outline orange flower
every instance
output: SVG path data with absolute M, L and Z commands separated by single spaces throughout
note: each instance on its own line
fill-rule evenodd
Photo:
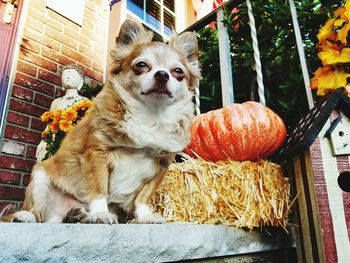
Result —
M 61 110 L 55 110 L 54 113 L 54 120 L 53 118 L 54 122 L 59 122 L 61 118 L 61 116 L 63 111 Z
M 41 116 L 41 118 L 40 116 L 41 121 L 45 122 L 49 122 L 50 121 L 54 118 L 54 112 L 52 111 L 46 111 L 48 112 L 44 112 Z
M 68 109 L 63 111 L 62 114 L 62 118 L 67 120 L 72 121 L 76 119 L 77 117 L 77 112 L 71 108 Z
M 50 129 L 52 133 L 57 133 L 59 130 L 59 122 L 53 122 L 49 125 L 49 129 Z
M 89 100 L 88 99 L 84 99 L 84 100 L 72 106 L 72 107 L 75 111 L 86 110 L 92 107 L 93 103 Z
M 350 74 L 343 71 L 335 70 L 334 70 L 330 67 L 325 67 L 319 68 L 315 73 L 315 75 L 312 79 L 310 85 L 311 89 L 317 89 L 317 95 L 321 96 L 325 95 L 331 91 L 338 88 L 345 87 L 347 84 L 347 78 L 350 77 Z
M 72 122 L 67 120 L 62 119 L 59 123 L 59 126 L 60 130 L 65 131 L 63 132 L 68 132 L 73 126 L 72 127 Z

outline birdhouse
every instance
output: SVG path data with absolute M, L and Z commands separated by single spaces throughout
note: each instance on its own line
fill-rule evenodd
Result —
M 350 100 L 343 91 L 339 89 L 323 99 L 312 109 L 302 117 L 288 137 L 285 144 L 276 156 L 277 160 L 286 162 L 294 186 L 295 195 L 298 195 L 295 214 L 298 227 L 298 243 L 297 247 L 298 257 L 298 262 L 349 262 L 350 254 L 350 192 L 350 177 Z
M 345 122 L 341 122 L 343 117 L 341 114 L 339 117 L 334 120 L 329 129 L 326 133 L 326 137 L 330 139 L 333 152 L 333 155 L 337 156 L 340 155 L 349 155 L 350 153 L 350 123 L 348 119 L 345 119 Z

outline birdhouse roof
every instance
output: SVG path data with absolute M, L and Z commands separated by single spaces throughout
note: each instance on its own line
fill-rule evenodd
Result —
M 286 141 L 279 151 L 274 155 L 274 159 L 281 161 L 292 157 L 296 154 L 304 151 L 310 147 L 313 143 L 329 118 L 334 109 L 338 108 L 350 119 L 350 98 L 346 95 L 342 89 L 338 89 L 329 95 L 324 97 L 310 110 L 298 121 L 295 127 L 292 132 L 287 135 Z

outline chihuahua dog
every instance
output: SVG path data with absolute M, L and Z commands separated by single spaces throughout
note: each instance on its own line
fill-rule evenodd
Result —
M 162 181 L 176 153 L 183 150 L 190 140 L 189 126 L 194 110 L 192 100 L 195 83 L 201 78 L 198 57 L 196 33 L 188 32 L 172 37 L 167 45 L 160 42 L 151 42 L 153 35 L 150 31 L 146 31 L 140 23 L 127 19 L 121 27 L 115 46 L 111 53 L 113 60 L 111 75 L 107 83 L 95 99 L 91 112 L 67 134 L 59 149 L 53 157 L 35 165 L 31 175 L 31 181 L 27 188 L 22 210 L 13 214 L 13 222 L 46 222 L 57 223 L 61 222 L 118 223 L 117 210 L 123 210 L 127 215 L 134 214 L 139 223 L 161 223 L 165 219 L 153 212 L 149 205 L 150 198 Z

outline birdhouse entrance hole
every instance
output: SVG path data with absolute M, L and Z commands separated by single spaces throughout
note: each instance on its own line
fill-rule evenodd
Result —
M 343 172 L 339 174 L 338 180 L 338 184 L 341 189 L 346 192 L 350 192 L 350 171 L 345 171 L 347 172 Z

